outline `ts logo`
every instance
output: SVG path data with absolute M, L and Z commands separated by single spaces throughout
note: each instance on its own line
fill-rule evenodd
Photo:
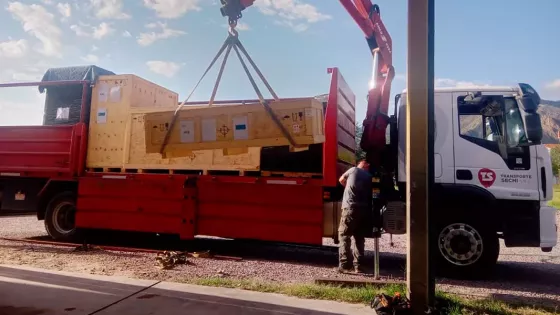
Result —
M 478 173 L 478 177 L 481 184 L 486 188 L 488 188 L 492 186 L 496 178 L 496 176 L 495 172 L 489 169 L 485 168 L 482 168 Z

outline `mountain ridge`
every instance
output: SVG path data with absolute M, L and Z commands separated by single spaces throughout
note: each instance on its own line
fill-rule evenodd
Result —
M 560 139 L 558 139 L 558 133 L 560 130 L 560 100 L 556 101 L 550 100 L 546 100 L 542 99 L 539 107 L 538 112 L 541 116 L 541 118 L 543 129 L 543 135 L 542 144 L 560 144 Z

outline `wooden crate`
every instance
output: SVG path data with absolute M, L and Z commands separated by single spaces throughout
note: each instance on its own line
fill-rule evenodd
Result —
M 180 111 L 179 116 L 169 138 L 164 154 L 167 157 L 189 156 L 194 150 L 281 146 L 290 145 L 289 140 L 283 136 L 281 130 L 275 123 L 260 103 L 221 105 L 209 107 L 184 108 Z M 314 98 L 303 98 L 276 101 L 269 104 L 283 125 L 292 136 L 296 144 L 304 146 L 324 142 L 323 117 L 323 108 L 321 103 Z M 170 124 L 174 111 L 166 110 L 156 113 L 149 113 L 145 115 L 146 148 L 148 153 L 159 153 Z
M 222 150 L 215 150 L 193 151 L 190 155 L 177 158 L 164 158 L 159 154 L 146 153 L 144 115 L 151 112 L 158 112 L 162 110 L 174 111 L 178 104 L 178 94 L 134 75 L 116 75 L 114 76 L 100 76 L 93 90 L 89 131 L 88 152 L 86 166 L 90 169 L 133 171 L 172 170 L 258 170 L 260 161 L 260 148 L 251 148 L 241 152 L 229 152 Z

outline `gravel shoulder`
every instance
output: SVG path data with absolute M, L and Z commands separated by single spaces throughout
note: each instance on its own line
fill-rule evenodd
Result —
M 316 249 L 224 241 L 217 242 L 200 240 L 193 241 L 200 247 L 210 246 L 220 254 L 243 257 L 243 261 L 235 261 L 195 258 L 190 258 L 188 265 L 179 265 L 171 270 L 161 270 L 156 262 L 154 254 L 105 251 L 101 250 L 85 252 L 72 250 L 74 248 L 19 243 L 0 240 L 0 264 L 23 265 L 54 270 L 95 274 L 121 276 L 144 279 L 183 282 L 187 282 L 196 278 L 227 277 L 237 279 L 290 283 L 312 282 L 314 278 L 323 277 L 358 279 L 367 279 L 369 276 L 339 275 L 334 268 L 337 262 L 337 249 L 331 240 L 324 239 L 324 249 Z M 504 248 L 503 243 L 500 258 L 494 277 L 484 281 L 461 281 L 449 279 L 438 279 L 438 289 L 467 296 L 488 297 L 504 300 L 521 301 L 537 305 L 560 305 L 560 245 L 549 253 L 542 253 L 540 249 L 524 248 Z M 393 236 L 393 247 L 387 235 L 380 240 L 381 250 L 380 268 L 383 278 L 404 279 L 406 260 L 406 236 Z M 35 217 L 14 217 L 12 218 L 0 218 L 0 237 L 15 238 L 36 238 L 46 235 L 42 221 L 37 221 Z M 366 264 L 373 267 L 373 240 L 366 242 Z M 557 222 L 560 227 L 560 211 L 557 215 Z

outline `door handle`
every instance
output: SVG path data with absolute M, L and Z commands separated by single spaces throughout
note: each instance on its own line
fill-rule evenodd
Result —
M 456 178 L 459 180 L 472 180 L 473 178 L 472 172 L 469 170 L 464 170 L 458 169 L 460 170 L 456 170 Z

